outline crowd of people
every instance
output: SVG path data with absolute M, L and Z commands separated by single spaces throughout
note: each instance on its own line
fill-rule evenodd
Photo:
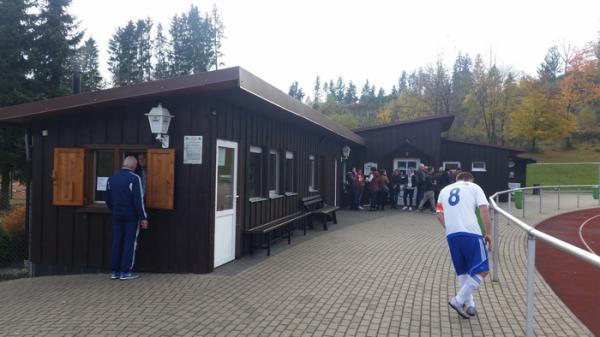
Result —
M 374 167 L 366 174 L 360 169 L 354 168 L 346 174 L 346 181 L 345 186 L 351 210 L 362 210 L 366 202 L 370 211 L 384 210 L 387 204 L 393 209 L 400 208 L 406 211 L 418 210 L 424 212 L 426 205 L 435 214 L 436 200 L 439 193 L 444 187 L 455 182 L 457 175 L 462 171 L 458 169 L 445 169 L 441 166 L 437 172 L 432 168 L 421 163 L 417 169 L 409 168 L 408 171 L 397 169 L 388 177 L 387 170 Z

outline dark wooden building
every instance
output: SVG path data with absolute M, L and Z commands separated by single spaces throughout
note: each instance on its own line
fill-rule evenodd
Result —
M 485 192 L 490 195 L 498 191 L 507 189 L 509 182 L 519 183 L 525 186 L 525 172 L 526 164 L 532 160 L 518 157 L 523 151 L 514 148 L 448 139 L 446 134 L 455 119 L 452 115 L 429 117 L 372 127 L 353 130 L 365 139 L 367 145 L 365 152 L 353 157 L 352 165 L 362 167 L 367 163 L 391 171 L 398 168 L 406 171 L 409 168 L 416 168 L 420 164 L 434 167 L 436 171 L 441 167 L 445 169 L 459 167 L 474 174 L 477 183 L 481 185 Z
M 241 68 L 223 70 L 60 98 L 0 109 L 0 122 L 27 128 L 31 146 L 31 179 L 30 198 L 31 258 L 35 275 L 108 270 L 110 261 L 111 216 L 104 202 L 104 181 L 117 169 L 126 154 L 146 153 L 148 160 L 148 174 L 146 200 L 150 221 L 150 229 L 140 234 L 136 265 L 141 271 L 204 273 L 245 253 L 249 245 L 243 233 L 254 226 L 298 210 L 299 198 L 315 193 L 320 193 L 329 204 L 340 203 L 342 187 L 338 182 L 342 174 L 340 163 L 343 147 L 360 148 L 365 144 L 361 137 L 338 125 Z M 160 103 L 174 116 L 169 129 L 170 147 L 164 150 L 152 134 L 146 114 Z M 187 148 L 185 142 L 192 135 L 195 148 Z
M 372 161 L 385 168 L 407 167 L 422 163 L 438 166 L 460 163 L 461 168 L 470 169 L 474 162 L 483 162 L 485 171 L 477 172 L 476 177 L 488 193 L 505 188 L 508 180 L 508 162 L 515 158 L 519 150 L 447 140 L 442 137 L 453 121 L 453 116 L 427 118 L 360 130 L 353 132 L 335 123 L 241 68 L 237 67 L 222 70 L 8 107 L 0 109 L 0 124 L 26 128 L 29 158 L 28 225 L 30 232 L 30 258 L 34 275 L 103 271 L 109 269 L 112 226 L 110 213 L 104 202 L 106 179 L 115 172 L 126 155 L 146 155 L 148 160 L 145 199 L 149 212 L 150 228 L 140 234 L 135 266 L 140 271 L 205 273 L 249 252 L 251 245 L 247 231 L 270 220 L 296 212 L 302 197 L 319 193 L 331 205 L 341 205 L 344 168 Z M 163 147 L 150 128 L 148 114 L 154 107 L 173 116 L 168 130 L 169 144 Z M 351 149 L 350 157 L 344 160 L 342 149 L 347 146 Z

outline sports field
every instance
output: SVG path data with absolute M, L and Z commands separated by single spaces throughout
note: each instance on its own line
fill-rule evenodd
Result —
M 534 184 L 547 185 L 587 185 L 598 184 L 598 164 L 559 163 L 541 163 L 539 164 L 530 164 L 527 168 L 527 185 L 530 186 Z

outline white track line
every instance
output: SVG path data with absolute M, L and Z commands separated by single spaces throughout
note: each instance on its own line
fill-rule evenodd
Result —
M 579 228 L 579 236 L 582 243 L 586 246 L 587 250 L 596 255 L 599 255 L 593 251 L 584 239 L 582 231 L 583 231 L 583 227 L 589 222 L 594 219 L 600 217 L 600 215 L 596 215 L 587 219 L 587 220 L 583 222 Z

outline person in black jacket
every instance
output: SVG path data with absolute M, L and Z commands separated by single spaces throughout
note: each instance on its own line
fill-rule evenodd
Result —
M 415 188 L 417 184 L 417 178 L 412 168 L 410 168 L 408 174 L 405 179 L 405 183 L 403 183 L 404 187 L 404 192 L 403 197 L 404 205 L 403 210 L 407 210 L 412 211 L 413 206 L 414 192 Z
M 423 199 L 424 193 L 424 189 L 425 179 L 427 174 L 426 167 L 424 164 L 419 164 L 419 166 L 415 174 L 417 182 L 416 183 L 417 190 L 416 203 L 418 205 L 420 204 L 422 199 Z
M 139 277 L 132 273 L 135 259 L 135 253 L 139 228 L 146 229 L 148 226 L 147 214 L 144 206 L 142 181 L 140 177 L 134 173 L 137 165 L 137 160 L 132 156 L 128 156 L 124 160 L 122 169 L 109 178 L 107 185 L 107 197 L 106 204 L 112 212 L 113 228 L 111 275 L 111 279 L 116 279 L 127 280 Z
M 391 184 L 390 193 L 390 199 L 391 207 L 395 209 L 396 208 L 397 208 L 398 201 L 398 197 L 401 189 L 402 181 L 402 177 L 399 169 L 395 169 L 393 173 L 390 180 Z
M 426 174 L 422 184 L 423 192 L 423 198 L 419 204 L 418 209 L 419 211 L 423 212 L 423 208 L 426 202 L 429 201 L 431 209 L 434 214 L 436 212 L 435 205 L 436 205 L 434 196 L 434 192 L 433 173 L 434 173 L 433 168 L 429 168 L 429 170 Z

